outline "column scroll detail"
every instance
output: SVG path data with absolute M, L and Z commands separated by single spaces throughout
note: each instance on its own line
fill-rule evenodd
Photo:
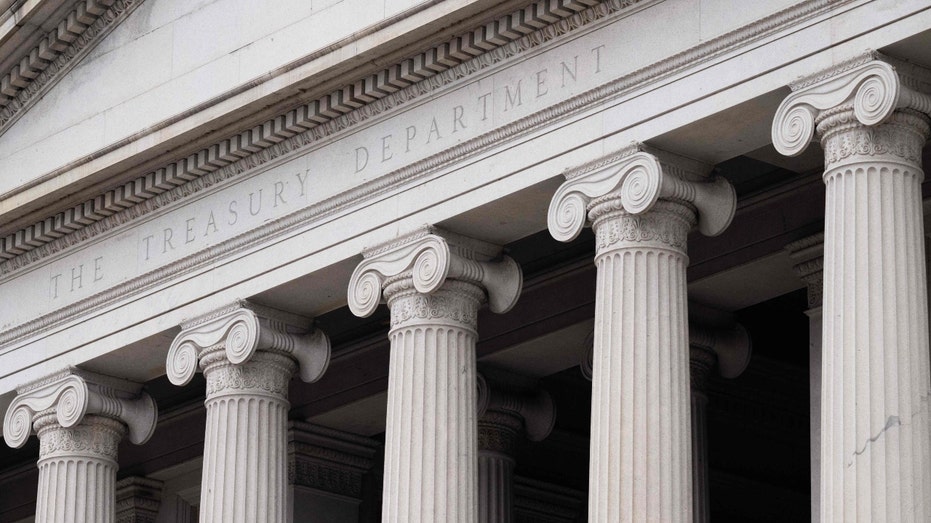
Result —
M 477 422 L 475 349 L 478 307 L 487 302 L 492 312 L 506 312 L 515 304 L 523 282 L 518 264 L 502 254 L 499 247 L 427 226 L 388 244 L 366 251 L 350 280 L 348 295 L 349 307 L 358 317 L 372 314 L 384 295 L 391 313 L 389 381 L 384 473 L 383 520 L 387 522 L 445 521 L 471 523 L 477 520 Z
M 692 463 L 690 426 L 687 305 L 686 298 L 687 234 L 695 224 L 704 235 L 718 235 L 730 224 L 737 203 L 733 187 L 725 178 L 708 179 L 708 167 L 692 160 L 636 144 L 615 154 L 566 173 L 566 182 L 556 191 L 548 212 L 548 228 L 555 239 L 569 242 L 590 222 L 595 232 L 597 270 L 595 324 L 592 364 L 593 384 L 589 506 L 589 520 L 599 522 L 646 521 L 692 521 Z
M 924 175 L 921 163 L 922 148 L 928 138 L 931 108 L 931 72 L 871 51 L 792 86 L 794 91 L 779 106 L 773 124 L 773 144 L 784 155 L 799 155 L 816 136 L 824 149 L 826 194 L 823 269 L 822 377 L 821 396 L 821 521 L 927 521 L 931 514 L 931 421 L 931 366 L 929 362 L 928 313 L 921 186 Z
M 324 332 L 308 328 L 308 320 L 247 302 L 238 302 L 185 323 L 170 347 L 166 365 L 170 381 L 178 386 L 188 384 L 199 366 L 203 371 L 207 382 L 205 403 L 207 415 L 200 509 L 200 522 L 276 522 L 285 520 L 287 512 L 287 433 L 289 404 L 287 396 L 290 379 L 297 372 L 305 382 L 317 381 L 327 369 L 330 356 L 330 342 Z

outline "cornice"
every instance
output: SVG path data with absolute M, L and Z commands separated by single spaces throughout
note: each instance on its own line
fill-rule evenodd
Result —
M 74 9 L 31 50 L 25 55 L 23 59 L 0 77 L 0 136 L 6 131 L 67 72 L 115 27 L 131 13 L 144 0 L 84 0 L 76 2 Z
M 355 109 L 318 124 L 303 122 L 314 127 L 285 138 L 265 130 L 288 133 L 285 125 L 312 105 L 329 104 L 334 99 L 345 101 L 344 94 L 388 73 L 379 73 L 247 131 L 241 133 L 68 210 L 2 239 L 0 276 L 6 276 L 33 263 L 88 240 L 292 152 L 309 147 L 383 113 L 510 58 L 623 11 L 635 2 L 610 0 L 552 23 Z M 221 258 L 320 220 L 383 195 L 401 183 L 417 180 L 474 154 L 529 133 L 558 120 L 587 110 L 594 104 L 617 98 L 646 82 L 665 78 L 737 47 L 747 45 L 795 23 L 815 17 L 854 0 L 808 0 L 716 38 L 538 112 L 392 172 L 370 182 L 208 248 L 81 301 L 0 333 L 0 346 L 7 345 L 38 330 L 60 324 L 103 307 L 114 300 L 136 295 L 161 283 L 167 278 L 188 274 Z M 475 38 L 500 19 L 457 38 L 475 43 Z M 230 150 L 243 154 L 242 138 L 247 137 L 246 147 L 259 150 L 239 159 Z M 251 142 L 252 133 L 278 142 Z M 543 1 L 520 10 L 526 13 Z M 438 62 L 434 67 L 446 67 Z
M 589 9 L 584 0 L 569 0 L 559 5 L 547 0 L 541 0 L 508 15 L 483 25 L 405 60 L 190 155 L 5 237 L 0 242 L 0 258 L 10 259 L 89 225 L 223 167 L 239 162 L 240 158 L 256 160 L 255 154 L 295 136 L 300 137 L 287 152 L 309 146 L 329 136 L 431 92 L 446 85 L 555 38 L 642 0 L 611 0 Z M 260 160 L 246 169 L 265 162 Z
M 213 145 L 0 239 L 0 259 L 16 260 L 0 263 L 0 275 L 52 254 L 97 234 L 93 233 L 72 238 L 74 232 L 86 227 L 205 175 L 240 163 L 239 158 L 252 158 L 252 168 L 268 161 L 254 153 L 270 149 L 276 158 L 279 154 L 272 148 L 288 140 L 292 144 L 285 153 L 317 143 L 322 139 L 499 62 L 644 1 L 640 0 L 609 0 L 586 9 L 583 0 L 571 0 L 561 9 L 553 8 L 548 1 L 540 1 L 475 29 L 440 45 Z M 543 124 L 579 111 L 600 99 L 617 95 L 640 83 L 669 75 L 737 45 L 746 44 L 794 22 L 854 0 L 808 0 L 617 79 L 613 82 L 394 172 L 382 178 L 393 182 L 440 168 L 451 161 L 524 133 Z M 105 231 L 133 218 L 118 218 L 103 226 Z M 376 181 L 365 186 L 373 194 L 384 184 Z M 37 252 L 37 246 L 54 245 Z M 23 259 L 22 254 L 37 253 Z

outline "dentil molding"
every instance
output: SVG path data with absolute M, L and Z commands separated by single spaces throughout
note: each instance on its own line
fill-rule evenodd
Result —
M 479 27 L 402 62 L 221 141 L 0 239 L 0 274 L 8 273 L 146 214 L 158 208 L 296 150 L 306 148 L 319 141 L 500 62 L 644 2 L 633 0 L 608 0 L 597 4 L 588 0 L 571 0 L 558 4 L 543 0 Z M 794 24 L 847 4 L 853 0 L 807 0 L 653 64 L 476 139 L 455 146 L 445 154 L 419 161 L 345 196 L 334 207 L 374 194 L 394 183 L 434 169 L 594 104 L 620 95 L 641 84 L 670 75 L 738 47 L 757 41 Z
M 0 77 L 0 136 L 6 131 L 68 71 L 114 28 L 132 12 L 144 0 L 83 0 L 76 3 L 75 7 L 20 60 Z
M 444 70 L 448 61 L 438 61 L 420 70 L 426 77 L 398 90 L 385 88 L 385 95 L 377 91 L 350 100 L 355 108 L 338 105 L 338 110 L 321 113 L 327 121 L 294 124 L 306 108 L 298 108 L 131 181 L 115 189 L 16 232 L 0 240 L 0 274 L 7 275 L 164 208 L 181 204 L 190 197 L 215 185 L 227 183 L 256 168 L 300 150 L 305 150 L 397 107 L 429 95 L 436 90 L 581 29 L 630 12 L 631 2 L 609 0 L 578 12 L 560 11 L 558 23 L 545 22 L 530 33 L 499 32 L 480 46 L 483 53 Z M 769 36 L 799 22 L 817 17 L 853 0 L 806 0 L 731 32 L 616 79 L 526 117 L 394 171 L 351 190 L 149 272 L 63 308 L 0 333 L 0 345 L 10 344 L 42 329 L 57 325 L 163 283 L 167 278 L 176 277 L 272 238 L 389 191 L 399 184 L 419 178 L 471 155 L 603 102 L 610 101 L 647 82 L 664 78 Z M 538 2 L 510 16 L 526 20 L 526 14 L 549 2 Z M 460 37 L 475 42 L 475 35 L 488 33 L 488 24 Z M 347 100 L 344 95 L 333 93 L 327 99 Z M 325 105 L 330 103 L 318 100 L 307 105 Z M 371 84 L 370 80 L 361 80 L 353 86 Z M 356 86 L 339 90 L 352 93 Z M 503 18 L 495 23 L 509 27 Z M 423 64 L 422 58 L 410 59 Z

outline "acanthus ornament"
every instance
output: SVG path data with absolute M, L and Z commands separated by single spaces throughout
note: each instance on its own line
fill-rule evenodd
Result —
M 490 260 L 500 252 L 497 247 L 461 237 L 426 226 L 396 242 L 367 252 L 366 257 L 356 268 L 351 277 L 348 289 L 348 301 L 350 309 L 357 316 L 366 317 L 372 314 L 381 300 L 386 281 L 409 275 L 414 289 L 420 294 L 429 295 L 441 288 L 448 280 L 457 280 L 480 285 L 487 293 L 489 308 L 496 313 L 506 312 L 514 306 L 522 286 L 522 274 L 516 262 L 508 256 L 502 256 L 499 262 Z M 413 317 L 442 302 L 434 300 L 429 303 L 425 302 L 404 304 L 409 310 L 408 314 Z M 451 248 L 447 236 L 460 243 Z
M 70 369 L 57 375 L 51 380 L 44 380 L 40 386 L 21 389 L 20 393 L 11 403 L 4 417 L 3 436 L 8 445 L 14 448 L 20 448 L 37 427 L 39 419 L 54 415 L 54 419 L 61 428 L 73 428 L 82 423 L 88 414 L 117 420 L 127 426 L 130 441 L 136 444 L 146 443 L 154 431 L 157 418 L 157 407 L 154 400 L 136 384 L 75 369 Z
M 928 125 L 926 120 L 915 114 L 900 112 L 892 115 L 889 121 L 897 125 L 886 125 L 874 127 L 857 127 L 841 133 L 826 133 L 822 140 L 826 165 L 833 165 L 851 156 L 880 156 L 887 155 L 894 156 L 911 164 L 920 164 L 922 147 L 928 134 Z
M 674 249 L 684 251 L 687 243 L 687 234 L 691 224 L 681 219 L 669 219 L 653 213 L 639 216 L 624 215 L 608 220 L 600 220 L 594 227 L 596 235 L 596 248 L 599 253 L 621 241 L 628 242 L 658 242 L 666 245 Z
M 549 207 L 547 219 L 549 231 L 555 239 L 565 242 L 574 240 L 593 216 L 591 212 L 594 206 L 612 200 L 619 202 L 618 209 L 635 217 L 646 214 L 661 200 L 685 202 L 695 206 L 699 212 L 698 229 L 706 236 L 716 236 L 728 227 L 736 209 L 736 195 L 733 187 L 726 179 L 717 178 L 710 182 L 694 182 L 679 177 L 670 172 L 689 172 L 693 166 L 683 168 L 681 164 L 695 164 L 691 161 L 648 148 L 639 143 L 623 150 L 623 155 L 608 155 L 617 160 L 596 170 L 586 170 L 580 175 L 568 178 L 556 192 Z M 622 231 L 616 232 L 623 235 L 630 235 Z
M 537 442 L 544 440 L 551 432 L 556 422 L 556 406 L 550 394 L 544 389 L 535 387 L 517 388 L 513 384 L 523 378 L 496 370 L 494 375 L 486 376 L 482 374 L 477 374 L 477 406 L 480 428 L 496 428 L 517 433 L 522 427 L 525 436 L 531 441 Z
M 290 379 L 294 371 L 294 362 L 279 354 L 276 358 L 284 361 L 271 362 L 267 365 L 238 365 L 229 363 L 212 368 L 207 374 L 206 397 L 213 397 L 221 393 L 233 392 L 237 393 L 250 392 L 260 392 L 275 396 L 286 396 Z
M 897 109 L 911 109 L 926 114 L 931 113 L 931 96 L 912 88 L 922 83 L 917 81 L 903 81 L 890 59 L 875 53 L 875 59 L 850 68 L 843 68 L 838 73 L 811 84 L 801 84 L 801 88 L 788 96 L 777 109 L 772 128 L 773 144 L 779 153 L 788 156 L 796 156 L 803 153 L 815 136 L 817 120 L 822 113 L 850 103 L 856 121 L 864 126 L 871 127 L 887 122 Z
M 176 385 L 186 385 L 193 377 L 204 355 L 213 347 L 222 346 L 228 361 L 234 365 L 240 365 L 252 359 L 257 351 L 270 351 L 287 355 L 297 361 L 301 380 L 311 383 L 319 379 L 328 367 L 330 356 L 330 339 L 320 330 L 293 332 L 285 322 L 258 314 L 254 309 L 259 307 L 241 301 L 236 307 L 232 307 L 219 314 L 215 311 L 206 315 L 204 320 L 190 322 L 174 340 L 169 349 L 166 365 L 169 380 Z
M 455 293 L 457 296 L 449 296 L 453 291 L 439 291 L 429 295 L 413 293 L 392 298 L 391 317 L 390 326 L 394 327 L 408 322 L 413 319 L 423 320 L 438 319 L 447 319 L 455 322 L 473 326 L 477 324 L 477 305 L 469 306 L 468 293 Z
M 89 416 L 85 424 L 65 430 L 53 422 L 39 429 L 40 450 L 39 454 L 41 459 L 57 456 L 72 456 L 76 454 L 87 454 L 104 457 L 116 460 L 119 443 L 123 436 L 125 430 L 121 422 L 108 418 L 97 416 Z

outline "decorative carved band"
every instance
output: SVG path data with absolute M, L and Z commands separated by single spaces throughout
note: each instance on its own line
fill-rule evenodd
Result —
M 547 0 L 534 4 L 452 40 L 411 59 L 211 146 L 99 196 L 0 239 L 0 259 L 9 260 L 0 264 L 0 273 L 8 273 L 146 213 L 178 198 L 169 198 L 157 205 L 132 207 L 137 211 L 75 238 L 71 233 L 211 172 L 224 172 L 205 186 L 223 180 L 360 122 L 446 84 L 521 52 L 535 48 L 555 38 L 629 8 L 637 0 L 609 0 L 579 12 L 579 7 L 593 4 L 588 0 L 564 2 L 561 6 Z M 853 0 L 806 0 L 740 29 L 707 41 L 689 50 L 615 80 L 602 88 L 583 94 L 541 114 L 523 119 L 509 128 L 456 147 L 449 154 L 406 169 L 392 178 L 401 178 L 473 152 L 514 134 L 591 105 L 597 101 L 623 93 L 644 82 L 668 75 L 740 45 L 745 45 L 830 9 L 835 9 Z M 401 75 L 409 87 L 399 90 L 394 84 L 372 84 L 400 76 L 395 70 L 409 70 L 416 63 L 415 75 Z M 467 60 L 477 48 L 482 60 Z M 42 246 L 41 251 L 27 257 L 21 255 Z M 397 96 L 416 86 L 416 90 L 404 96 Z M 442 80 L 434 85 L 421 79 Z M 354 193 L 346 198 L 353 202 L 358 199 Z M 250 162 L 242 165 L 242 158 L 249 158 Z M 362 193 L 376 192 L 371 187 Z M 464 56 L 457 49 L 467 49 Z M 193 188 L 178 197 L 198 189 Z
M 348 303 L 351 311 L 357 316 L 366 317 L 372 314 L 382 299 L 383 290 L 394 280 L 409 276 L 417 293 L 427 295 L 435 292 L 449 279 L 481 285 L 487 293 L 490 310 L 497 313 L 507 312 L 514 306 L 522 288 L 522 272 L 514 260 L 506 256 L 495 262 L 479 259 L 490 258 L 489 253 L 501 249 L 481 243 L 486 253 L 478 252 L 470 246 L 479 242 L 462 238 L 432 227 L 427 226 L 399 241 L 365 253 L 366 257 L 356 268 L 351 277 L 348 288 Z M 457 242 L 452 247 L 444 236 L 448 236 Z
M 300 422 L 292 422 L 288 437 L 288 477 L 291 484 L 361 499 L 363 494 L 363 477 L 372 469 L 374 457 L 380 445 L 377 441 L 336 430 Z
M 161 503 L 162 481 L 136 476 L 131 476 L 116 482 L 116 489 L 115 502 L 117 523 L 155 523 Z
M 494 379 L 478 373 L 477 378 L 478 394 L 477 398 L 479 421 L 480 427 L 483 422 L 495 425 L 508 425 L 501 421 L 502 415 L 515 417 L 521 421 L 526 437 L 532 441 L 541 441 L 549 435 L 555 425 L 556 407 L 551 396 L 546 390 L 539 388 L 527 390 L 518 389 L 508 384 L 513 380 Z
M 307 333 L 292 333 L 284 322 L 257 314 L 249 303 L 241 302 L 237 306 L 219 314 L 210 313 L 207 320 L 190 322 L 174 340 L 169 349 L 166 365 L 169 380 L 176 385 L 186 385 L 194 376 L 201 358 L 214 346 L 223 346 L 226 358 L 234 365 L 240 365 L 252 359 L 258 350 L 276 352 L 287 355 L 298 362 L 301 380 L 311 383 L 319 379 L 328 367 L 330 356 L 330 343 L 327 335 L 318 329 Z
M 846 62 L 818 77 L 815 83 L 807 82 L 794 86 L 798 90 L 786 97 L 775 114 L 772 129 L 773 144 L 779 153 L 788 156 L 796 156 L 802 153 L 815 136 L 817 120 L 831 110 L 851 106 L 856 121 L 865 126 L 875 126 L 888 121 L 897 109 L 911 109 L 924 114 L 931 114 L 931 97 L 923 90 L 929 86 L 928 79 L 919 69 L 905 65 L 893 64 L 893 60 L 871 51 L 867 56 L 873 59 L 863 62 Z M 904 70 L 915 76 L 905 77 L 900 73 Z
M 34 48 L 0 78 L 0 135 L 7 131 L 21 114 L 37 100 L 66 72 L 135 8 L 143 0 L 84 0 L 76 3 L 75 8 L 37 43 Z
M 793 268 L 802 280 L 806 283 L 809 308 L 821 307 L 823 300 L 823 264 L 824 232 L 789 243 L 785 248 L 794 263 Z
M 157 407 L 153 399 L 137 385 L 75 369 L 71 369 L 55 376 L 48 382 L 20 393 L 10 405 L 4 418 L 3 435 L 7 444 L 15 449 L 21 447 L 32 433 L 39 416 L 53 413 L 58 424 L 64 428 L 76 427 L 90 414 L 118 420 L 128 427 L 130 441 L 137 444 L 145 443 L 154 431 L 157 419 Z
M 111 209 L 109 214 L 87 202 L 6 237 L 0 243 L 0 274 L 8 274 L 158 210 L 175 204 L 198 192 L 233 179 L 260 166 L 309 146 L 410 101 L 424 97 L 438 89 L 576 31 L 623 13 L 632 3 L 621 0 L 610 0 L 563 19 L 565 23 L 549 25 L 495 49 L 422 81 L 291 137 L 268 145 L 268 140 L 248 144 L 255 153 L 227 164 L 225 158 L 193 155 L 172 165 L 193 165 L 176 176 L 192 176 L 197 179 L 166 191 L 143 179 L 160 179 L 152 172 L 132 182 L 142 184 L 143 190 L 131 194 L 142 203 Z M 737 30 L 706 41 L 686 51 L 617 78 L 601 86 L 478 137 L 461 143 L 440 154 L 416 162 L 326 201 L 266 224 L 236 238 L 206 248 L 196 254 L 149 272 L 124 283 L 0 333 L 0 346 L 22 339 L 41 329 L 61 324 L 161 284 L 168 278 L 189 273 L 224 256 L 239 252 L 271 237 L 306 226 L 308 222 L 376 196 L 402 182 L 413 180 L 506 140 L 537 129 L 545 122 L 551 122 L 621 96 L 648 82 L 671 75 L 741 46 L 749 45 L 795 24 L 848 4 L 854 0 L 805 0 Z M 223 141 L 203 151 L 227 150 Z M 103 195 L 93 201 L 105 202 L 114 198 Z
M 404 97 L 395 94 L 407 87 L 438 75 L 475 57 L 501 47 L 599 4 L 604 7 L 576 23 L 581 24 L 622 9 L 641 0 L 611 0 L 602 4 L 600 0 L 542 0 L 483 25 L 403 61 L 213 145 L 138 178 L 56 215 L 0 239 L 0 259 L 14 257 L 164 192 L 312 129 L 317 129 L 316 136 L 324 136 L 317 128 L 367 105 L 369 115 L 382 112 L 371 107 L 380 104 L 381 110 L 404 103 Z M 535 46 L 563 32 L 552 30 L 527 43 L 528 47 Z M 132 4 L 132 0 L 118 0 L 117 4 Z M 0 133 L 4 121 L 0 110 Z M 375 104 L 385 99 L 388 103 Z
M 556 192 L 549 207 L 547 219 L 550 232 L 555 239 L 565 242 L 575 239 L 592 217 L 591 211 L 595 205 L 602 204 L 607 200 L 618 201 L 616 208 L 634 216 L 643 215 L 653 208 L 660 199 L 684 202 L 694 205 L 699 211 L 699 230 L 706 235 L 713 236 L 721 233 L 729 224 L 736 209 L 736 195 L 732 185 L 722 177 L 705 183 L 688 181 L 679 176 L 671 175 L 668 171 L 680 172 L 689 171 L 676 164 L 685 160 L 657 151 L 646 152 L 644 145 L 637 144 L 613 156 L 617 162 L 574 176 L 570 176 Z

